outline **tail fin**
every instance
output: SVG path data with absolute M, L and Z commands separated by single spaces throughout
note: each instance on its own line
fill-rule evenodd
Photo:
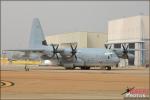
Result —
M 30 43 L 29 41 L 29 47 L 41 47 L 43 45 L 47 45 L 47 43 L 45 39 L 44 35 L 40 22 L 38 18 L 34 18 L 32 23 L 32 27 L 31 31 L 30 40 L 29 39 Z

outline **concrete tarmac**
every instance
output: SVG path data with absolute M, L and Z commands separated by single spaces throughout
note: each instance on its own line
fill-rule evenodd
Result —
M 120 95 L 125 91 L 127 87 L 134 87 L 137 89 L 149 89 L 149 70 L 148 68 L 138 67 L 132 67 L 134 66 L 123 68 L 114 68 L 110 71 L 97 69 L 94 68 L 90 70 L 78 70 L 80 69 L 72 70 L 66 70 L 62 67 L 57 66 L 53 67 L 45 66 L 30 66 L 30 71 L 24 71 L 24 66 L 20 65 L 1 65 L 1 80 L 13 82 L 14 84 L 13 86 L 7 87 L 1 87 L 1 99 L 53 99 L 70 99 L 103 99 L 112 99 L 116 100 L 119 99 L 123 99 L 124 95 Z

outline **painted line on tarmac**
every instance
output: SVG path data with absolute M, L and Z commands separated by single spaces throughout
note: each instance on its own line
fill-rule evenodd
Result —
M 0 85 L 1 88 L 5 87 L 9 87 L 14 85 L 14 83 L 13 82 L 1 80 L 0 84 L 1 82 L 1 87 Z

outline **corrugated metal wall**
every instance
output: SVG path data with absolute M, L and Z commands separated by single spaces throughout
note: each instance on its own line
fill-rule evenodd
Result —
M 107 33 L 90 32 L 73 32 L 71 33 L 67 33 L 55 35 L 53 35 L 46 37 L 47 40 L 49 44 L 53 43 L 56 44 L 60 44 L 62 48 L 63 47 L 67 47 L 67 43 L 69 46 L 69 43 L 78 43 L 78 48 L 102 48 L 104 47 L 104 43 L 106 43 L 107 39 Z

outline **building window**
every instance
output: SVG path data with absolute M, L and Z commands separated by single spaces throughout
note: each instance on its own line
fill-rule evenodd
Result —
M 129 49 L 135 49 L 135 43 L 129 43 Z M 135 53 L 135 51 L 130 51 L 128 52 L 134 55 Z
M 114 48 L 121 48 L 121 44 L 114 44 Z
M 130 48 L 134 49 L 135 47 L 135 43 L 129 43 L 129 48 Z

